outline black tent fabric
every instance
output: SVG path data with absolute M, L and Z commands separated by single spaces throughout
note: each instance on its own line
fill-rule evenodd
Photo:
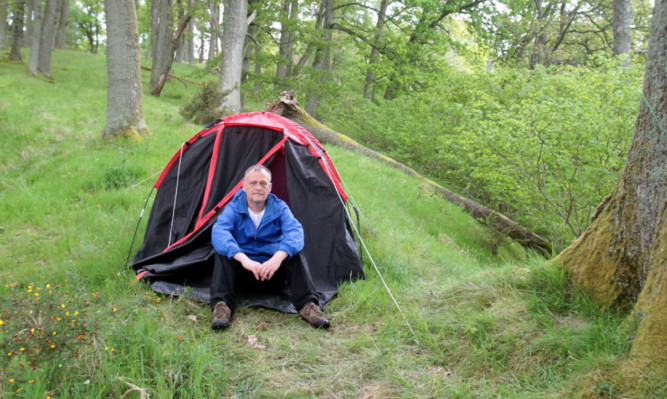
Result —
M 148 221 L 143 243 L 131 262 L 139 280 L 147 280 L 154 291 L 170 295 L 187 295 L 204 302 L 208 302 L 214 250 L 210 242 L 211 227 L 222 210 L 242 184 L 244 171 L 251 165 L 263 164 L 272 171 L 273 193 L 286 202 L 303 226 L 305 235 L 304 256 L 319 294 L 321 308 L 336 294 L 338 283 L 364 277 L 364 273 L 346 210 L 347 195 L 342 188 L 340 178 L 324 148 L 312 135 L 296 123 L 272 113 L 260 112 L 233 115 L 209 125 L 181 146 L 164 169 L 154 186 L 157 190 Z M 289 301 L 286 289 L 283 285 L 277 292 L 246 292 L 241 294 L 241 301 L 248 306 L 260 306 L 292 313 L 297 311 Z

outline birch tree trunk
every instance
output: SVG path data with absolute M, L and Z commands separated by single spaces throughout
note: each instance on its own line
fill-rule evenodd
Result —
M 14 6 L 14 13 L 12 23 L 12 41 L 10 55 L 10 59 L 14 61 L 22 61 L 21 49 L 21 45 L 23 41 L 23 23 L 25 15 L 25 0 L 18 0 Z
M 69 0 L 60 0 L 60 9 L 58 27 L 57 33 L 55 41 L 55 49 L 64 49 L 66 46 L 66 29 L 69 7 Z
M 145 123 L 143 109 L 142 86 L 140 72 L 140 51 L 135 0 L 105 0 L 108 42 L 107 49 L 107 111 L 104 138 L 114 136 L 138 139 L 143 135 L 149 135 L 150 132 Z
M 221 65 L 220 88 L 222 95 L 222 100 L 221 107 L 222 115 L 229 115 L 241 112 L 241 84 L 244 42 L 247 31 L 247 0 L 229 0 L 224 10 L 223 27 L 223 36 L 221 56 Z
M 655 363 L 664 367 L 667 362 L 667 341 L 664 329 L 667 323 L 667 0 L 656 0 L 652 21 L 642 97 L 639 106 L 632 145 L 628 153 L 625 166 L 611 193 L 598 208 L 588 229 L 569 247 L 556 258 L 572 271 L 576 279 L 602 304 L 609 305 L 634 306 L 634 316 L 641 322 L 632 344 L 631 354 L 633 359 L 648 364 Z
M 59 0 L 46 0 L 45 10 L 40 33 L 39 53 L 38 64 L 38 70 L 43 73 L 46 77 L 50 79 L 52 78 L 51 67 L 51 54 L 53 50 L 57 19 L 58 17 L 58 10 Z

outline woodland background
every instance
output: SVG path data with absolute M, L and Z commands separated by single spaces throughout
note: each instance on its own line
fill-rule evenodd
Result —
M 293 329 L 259 333 L 279 351 L 276 359 L 257 359 L 260 371 L 237 375 L 234 367 L 213 368 L 207 355 L 220 339 L 183 329 L 178 320 L 197 306 L 186 300 L 171 302 L 174 318 L 141 316 L 143 332 L 186 343 L 166 365 L 157 355 L 162 345 L 125 346 L 122 336 L 140 333 L 123 324 L 105 329 L 99 294 L 121 307 L 126 321 L 135 317 L 134 299 L 143 292 L 106 278 L 117 270 L 119 254 L 115 249 L 103 253 L 102 266 L 80 287 L 62 276 L 84 275 L 96 257 L 77 235 L 95 224 L 79 220 L 80 231 L 54 231 L 36 218 L 44 213 L 63 225 L 78 218 L 64 207 L 92 201 L 110 213 L 106 228 L 125 232 L 130 192 L 116 193 L 160 163 L 150 148 L 170 149 L 206 123 L 227 114 L 265 109 L 283 90 L 294 90 L 304 112 L 369 148 L 408 165 L 432 181 L 507 216 L 548 241 L 557 261 L 547 266 L 524 260 L 501 230 L 455 237 L 468 222 L 418 217 L 416 225 L 392 203 L 372 204 L 374 218 L 397 217 L 369 233 L 381 257 L 380 266 L 408 298 L 409 319 L 417 325 L 415 337 L 403 337 L 398 349 L 405 353 L 376 374 L 337 370 L 354 384 L 342 387 L 342 396 L 402 397 L 487 395 L 574 395 L 608 397 L 661 396 L 665 391 L 665 232 L 665 122 L 666 8 L 663 0 L 649 1 L 333 1 L 135 1 L 0 0 L 0 46 L 3 50 L 0 113 L 1 132 L 10 139 L 3 143 L 0 242 L 6 265 L 3 274 L 8 298 L 0 322 L 18 330 L 1 344 L 9 352 L 0 392 L 68 392 L 87 397 L 87 388 L 66 383 L 56 355 L 42 369 L 34 365 L 45 349 L 20 347 L 26 333 L 36 341 L 43 325 L 28 313 L 37 296 L 57 284 L 69 289 L 49 306 L 61 307 L 74 288 L 91 308 L 70 341 L 45 341 L 53 350 L 82 338 L 92 349 L 77 348 L 72 368 L 105 394 L 144 379 L 145 367 L 160 366 L 170 373 L 164 384 L 135 392 L 194 394 L 181 384 L 198 384 L 212 394 L 284 392 L 293 388 L 301 396 L 337 397 L 327 384 L 304 388 L 299 375 L 281 375 L 286 384 L 267 387 L 264 376 L 291 350 L 271 334 L 293 336 Z M 331 305 L 349 339 L 327 337 L 331 346 L 384 359 L 382 349 L 398 336 L 391 312 L 368 299 L 378 297 L 371 281 L 349 286 L 348 296 Z M 372 180 L 399 185 L 399 176 L 341 152 L 337 156 L 350 163 L 348 174 L 364 180 L 355 187 L 374 192 Z M 80 179 L 61 180 L 48 171 L 61 169 L 56 162 L 99 166 Z M 59 198 L 63 220 L 30 203 L 24 194 Z M 433 279 L 396 248 L 416 253 L 439 268 Z M 402 206 L 430 204 L 431 191 L 421 184 L 416 196 L 403 198 Z M 34 260 L 27 248 L 41 237 L 58 244 Z M 432 388 L 407 384 L 412 377 L 390 378 L 397 370 L 412 370 Z M 111 342 L 139 367 L 127 370 L 103 342 Z M 222 340 L 239 351 L 227 355 L 232 364 L 252 355 L 234 345 L 234 336 Z M 220 387 L 200 379 L 211 371 L 230 380 Z M 442 254 L 454 255 L 439 245 L 455 248 L 462 266 L 450 266 Z M 33 109 L 50 122 L 40 127 L 26 117 Z M 70 188 L 63 194 L 45 188 L 48 179 Z M 242 341 L 258 327 L 249 319 L 240 332 Z M 14 377 L 30 363 L 35 379 Z M 140 303 L 159 310 L 160 299 L 149 296 Z M 440 242 L 427 250 L 414 237 Z M 192 364 L 200 374 L 184 372 L 178 362 Z M 54 159 L 34 163 L 34 155 L 46 152 Z M 445 299 L 462 301 L 462 308 L 449 308 Z M 428 214 L 451 211 L 440 203 Z M 317 368 L 317 361 L 309 358 L 299 365 Z M 99 342 L 85 322 L 98 326 Z M 96 138 L 80 129 L 84 119 Z M 27 70 L 33 76 L 27 80 L 16 71 Z M 120 153 L 119 167 L 107 165 Z M 180 335 L 164 337 L 166 327 Z M 468 357 L 453 348 L 469 348 Z M 78 97 L 87 86 L 85 103 Z M 44 273 L 38 281 L 30 271 Z M 357 305 L 370 302 L 371 311 Z M 334 357 L 327 364 L 345 363 Z

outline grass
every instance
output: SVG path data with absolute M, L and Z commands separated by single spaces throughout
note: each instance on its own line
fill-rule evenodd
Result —
M 160 398 L 245 397 L 342 398 L 407 398 L 664 397 L 664 376 L 649 375 L 631 385 L 622 379 L 621 367 L 634 331 L 631 323 L 622 324 L 627 315 L 600 309 L 571 284 L 566 272 L 506 241 L 494 252 L 492 235 L 460 209 L 440 199 L 418 181 L 380 163 L 335 147 L 328 150 L 361 213 L 361 234 L 376 265 L 400 304 L 405 320 L 388 295 L 367 253 L 364 257 L 368 279 L 343 285 L 337 297 L 324 309 L 334 325 L 329 332 L 315 331 L 294 316 L 262 309 L 239 309 L 230 330 L 222 334 L 209 331 L 209 306 L 187 298 L 158 296 L 134 278 L 124 264 L 138 215 L 154 178 L 180 144 L 201 128 L 181 119 L 178 109 L 195 94 L 196 87 L 169 81 L 161 98 L 144 95 L 146 119 L 154 135 L 138 143 L 102 141 L 105 113 L 105 58 L 59 50 L 53 56 L 54 83 L 28 76 L 25 65 L 0 61 L 0 295 L 0 396 L 10 398 L 68 397 L 77 398 L 139 397 L 141 392 Z M 176 64 L 177 75 L 189 77 L 193 70 Z M 253 104 L 268 103 L 273 99 L 251 99 Z

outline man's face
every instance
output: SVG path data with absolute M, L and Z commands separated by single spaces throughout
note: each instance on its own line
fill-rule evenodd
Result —
M 256 204 L 260 204 L 265 202 L 272 187 L 272 185 L 267 175 L 262 170 L 252 170 L 245 179 L 243 184 L 243 188 L 247 195 L 248 201 Z

